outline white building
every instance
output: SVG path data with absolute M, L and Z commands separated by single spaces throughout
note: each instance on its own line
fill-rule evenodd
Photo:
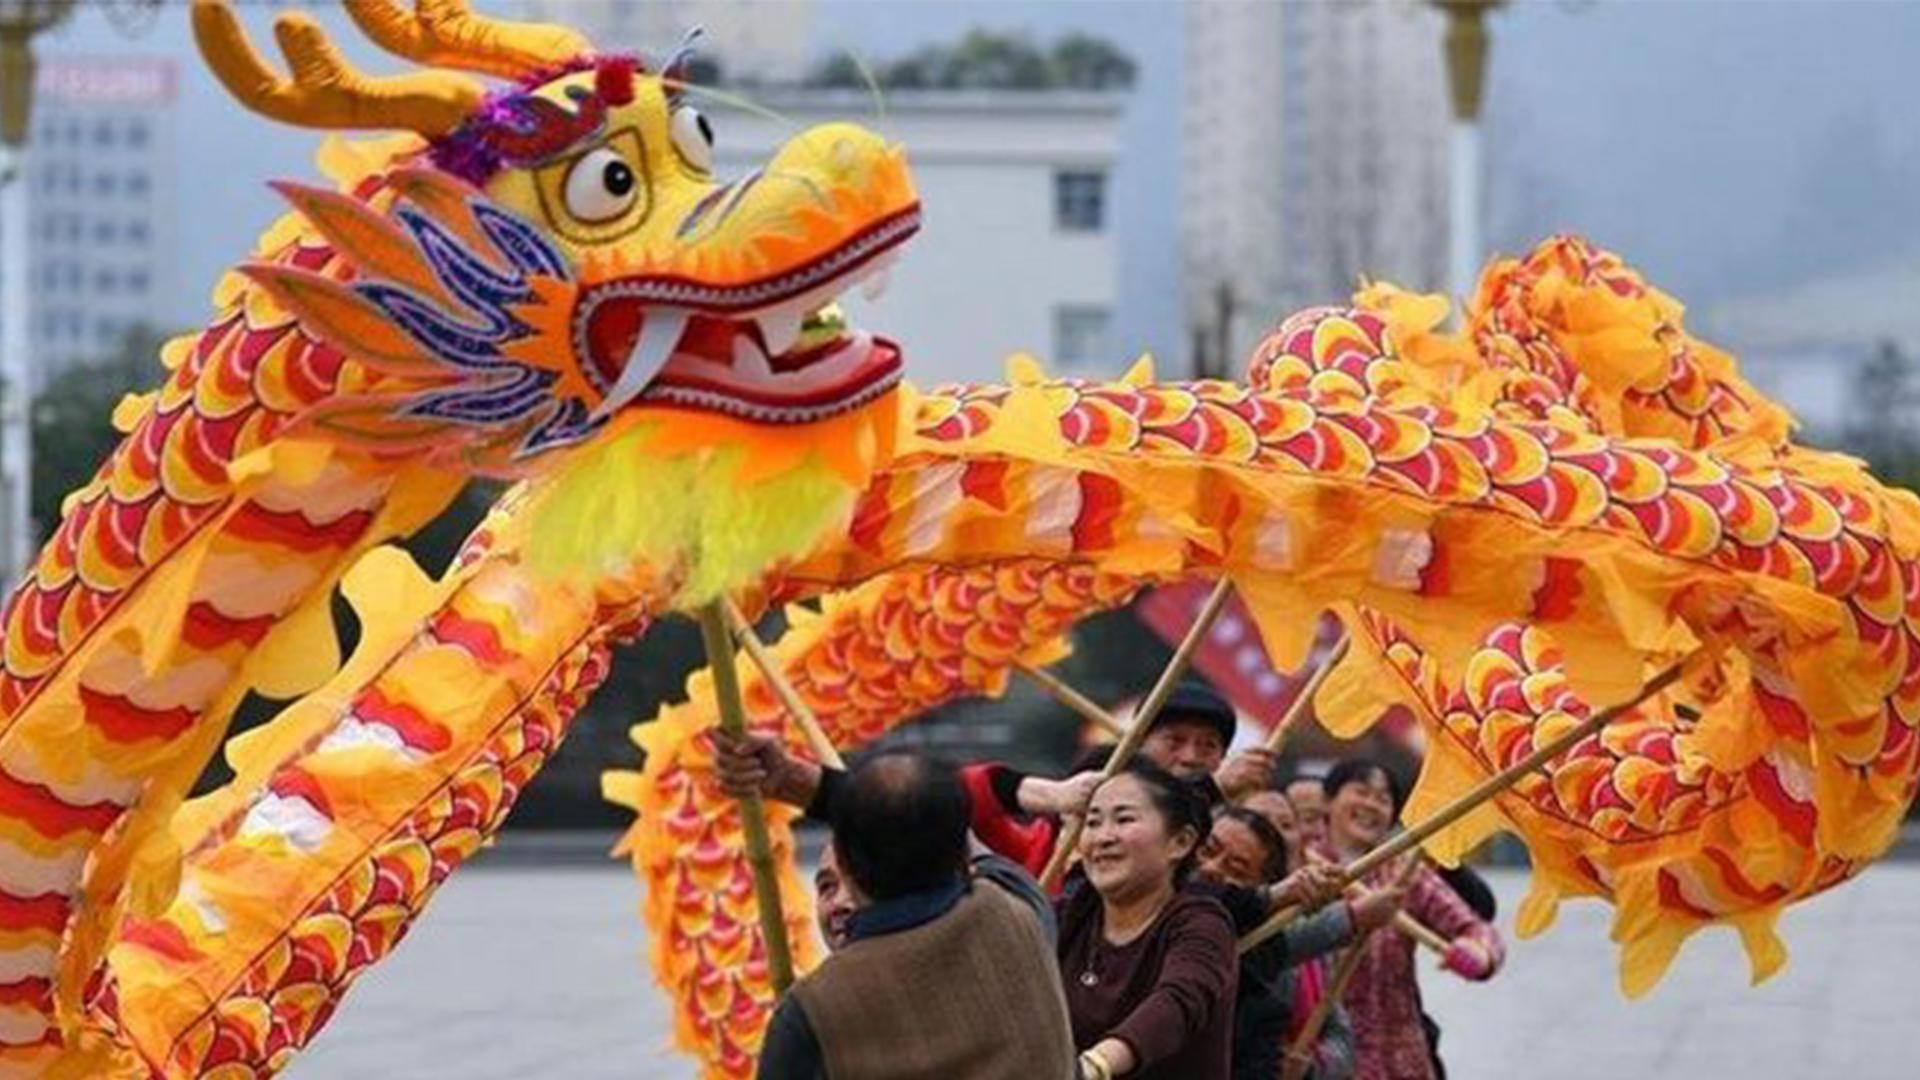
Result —
M 757 104 L 790 118 L 795 128 L 713 102 L 702 104 L 716 128 L 716 169 L 725 177 L 756 168 L 795 130 L 835 119 L 863 123 L 906 145 L 925 213 L 922 233 L 909 243 L 882 298 L 870 302 L 857 293 L 842 300 L 856 324 L 893 338 L 905 349 L 910 379 L 920 384 L 1001 378 L 1006 356 L 1024 350 L 1041 358 L 1050 371 L 1117 375 L 1133 358 L 1118 354 L 1111 332 L 1119 269 L 1109 183 L 1118 150 L 1117 129 L 1123 99 L 1116 95 L 1069 92 L 893 92 L 886 99 L 886 117 L 875 119 L 871 97 L 858 92 L 784 89 L 755 93 Z
M 110 60 L 61 57 L 45 60 L 39 69 L 29 152 L 29 256 L 31 300 L 30 336 L 36 383 L 73 364 L 95 362 L 113 353 L 130 330 L 139 325 L 167 328 L 165 275 L 170 272 L 175 217 L 173 128 L 178 76 L 172 59 L 116 57 Z
M 631 51 L 659 59 L 672 51 L 690 29 L 698 27 L 706 32 L 697 48 L 717 61 L 729 82 L 792 84 L 802 79 L 809 61 L 813 23 L 812 0 L 519 0 L 515 17 L 566 24 L 585 34 L 597 47 L 611 51 Z
M 1422 4 L 1369 1 L 1268 3 L 1195 0 L 1186 6 L 1185 177 L 1183 239 L 1188 321 L 1215 342 L 1222 308 L 1230 313 L 1231 344 L 1225 373 L 1236 375 L 1247 350 L 1270 325 L 1299 306 L 1344 301 L 1362 274 L 1425 290 L 1443 289 L 1446 275 L 1448 110 L 1439 17 Z

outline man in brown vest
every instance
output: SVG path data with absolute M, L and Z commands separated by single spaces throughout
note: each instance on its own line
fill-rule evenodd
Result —
M 965 791 L 953 769 L 915 754 L 887 753 L 868 760 L 837 784 L 830 807 L 838 866 L 860 905 L 848 921 L 848 942 L 793 988 L 777 1009 L 766 1033 L 757 1076 L 762 1080 L 871 1080 L 945 1076 L 973 1080 L 1068 1080 L 1076 1074 L 1076 1059 L 1053 948 L 1050 907 L 1030 877 L 1006 860 L 984 859 L 970 871 L 967 836 L 969 808 Z

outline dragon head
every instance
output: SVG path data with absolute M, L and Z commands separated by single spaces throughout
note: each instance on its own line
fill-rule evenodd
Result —
M 890 342 L 848 328 L 832 301 L 888 264 L 919 225 L 919 204 L 900 148 L 850 124 L 820 126 L 792 138 L 761 169 L 724 184 L 712 174 L 712 129 L 682 77 L 686 48 L 654 72 L 633 55 L 598 54 L 571 29 L 480 18 L 461 0 L 348 0 L 347 13 L 378 46 L 430 70 L 376 78 L 352 69 L 309 15 L 282 13 L 274 32 L 291 74 L 282 77 L 255 52 L 226 0 L 195 0 L 194 31 L 211 70 L 242 103 L 278 121 L 315 128 L 412 132 L 382 170 L 347 191 L 278 185 L 348 270 L 317 269 L 294 256 L 253 263 L 244 270 L 312 332 L 357 363 L 359 374 L 302 419 L 313 431 L 379 452 L 441 452 L 477 471 L 513 472 L 534 454 L 587 440 L 623 412 L 652 409 L 716 414 L 763 426 L 819 422 L 877 399 L 900 378 L 900 354 Z

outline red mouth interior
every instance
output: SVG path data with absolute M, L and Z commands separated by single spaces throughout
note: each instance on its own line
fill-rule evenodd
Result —
M 756 322 L 703 315 L 692 316 L 672 356 L 641 398 L 669 397 L 673 388 L 697 390 L 762 406 L 825 406 L 851 397 L 899 371 L 899 352 L 889 342 L 843 334 L 766 359 L 767 371 L 739 369 L 735 361 L 736 342 L 744 337 L 758 355 L 767 353 L 765 338 Z M 648 304 L 624 297 L 610 297 L 596 304 L 586 322 L 587 361 L 603 391 L 616 384 L 648 317 Z M 832 372 L 814 370 L 863 340 L 869 345 L 859 362 L 836 364 Z

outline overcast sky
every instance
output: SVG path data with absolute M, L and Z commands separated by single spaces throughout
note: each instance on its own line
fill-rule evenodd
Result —
M 1490 241 L 1512 249 L 1551 229 L 1575 229 L 1620 250 L 1697 309 L 1725 299 L 1920 263 L 1920 128 L 1913 102 L 1920 47 L 1920 3 L 1603 0 L 1515 2 L 1494 18 L 1495 47 L 1489 93 Z M 876 58 L 895 55 L 927 40 L 952 39 L 973 25 L 1025 30 L 1044 40 L 1073 28 L 1105 33 L 1138 59 L 1143 74 L 1127 119 L 1128 171 L 1117 182 L 1117 213 L 1126 223 L 1119 344 L 1177 352 L 1177 240 L 1180 14 L 1174 3 L 1117 0 L 1066 2 L 817 0 L 816 49 L 847 47 Z M 313 137 L 244 114 L 212 84 L 191 52 L 184 7 L 170 7 L 142 38 L 128 40 L 90 10 L 47 44 L 48 53 L 164 52 L 181 58 L 183 81 L 180 127 L 183 249 L 173 278 L 182 319 L 199 319 L 215 274 L 242 254 L 279 209 L 263 183 L 277 176 L 311 176 Z

